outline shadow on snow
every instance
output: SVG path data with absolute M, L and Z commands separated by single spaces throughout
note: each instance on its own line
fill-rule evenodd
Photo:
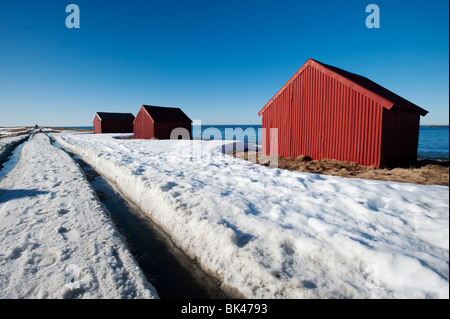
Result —
M 35 189 L 15 189 L 11 190 L 7 189 L 0 189 L 0 204 L 12 200 L 20 198 L 29 197 L 33 197 L 44 194 L 48 194 L 50 192 L 48 191 L 42 191 Z

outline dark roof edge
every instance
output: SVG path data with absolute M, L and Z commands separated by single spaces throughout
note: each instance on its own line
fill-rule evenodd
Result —
M 259 117 L 270 106 L 279 95 L 283 93 L 286 88 L 309 66 L 313 66 L 329 74 L 333 74 L 334 77 L 348 85 L 349 84 L 358 91 L 371 97 L 383 106 L 388 109 L 392 108 L 392 106 L 396 105 L 402 110 L 407 111 L 416 112 L 423 116 L 424 116 L 429 112 L 401 97 L 369 79 L 364 77 L 323 63 L 310 58 L 302 66 L 283 86 L 266 104 L 258 113 Z
M 177 107 L 163 107 L 161 106 L 145 105 L 146 104 L 142 105 L 141 109 L 144 108 L 145 112 L 153 119 L 151 120 L 155 120 L 150 113 L 151 113 L 150 109 L 147 108 L 158 108 L 162 110 L 160 111 L 174 110 L 178 111 L 184 118 L 188 120 L 192 123 L 193 122 L 184 112 L 181 108 Z
M 390 101 L 392 103 L 391 107 L 395 105 L 401 109 L 407 111 L 416 112 L 423 116 L 424 116 L 429 112 L 400 96 L 375 82 L 363 76 L 353 73 L 347 71 L 312 59 L 312 60 L 330 70 L 334 72 L 339 74 L 355 84 L 364 88 L 385 99 Z
M 108 115 L 114 115 L 118 117 L 124 116 L 122 117 L 128 117 L 128 118 L 121 119 L 123 120 L 131 120 L 131 116 L 134 121 L 135 116 L 131 113 L 127 113 L 111 112 L 96 112 L 95 115 L 96 115 L 101 119 L 99 120 L 103 120 L 101 115 L 105 116 L 104 117 Z M 116 120 L 122 120 L 120 119 L 120 118 L 116 118 Z

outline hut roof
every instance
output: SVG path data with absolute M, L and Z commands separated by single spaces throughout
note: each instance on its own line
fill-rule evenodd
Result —
M 416 112 L 423 116 L 424 116 L 429 112 L 394 93 L 365 77 L 344 70 L 312 59 L 309 59 L 275 95 L 260 111 L 258 114 L 261 115 L 273 102 L 290 84 L 308 66 L 312 66 L 328 74 L 355 89 L 379 102 L 386 108 L 391 109 L 394 105 L 406 111 Z
M 157 106 L 143 105 L 143 107 L 155 122 L 193 122 L 180 108 L 170 107 L 163 107 Z
M 133 114 L 129 113 L 122 113 L 102 112 L 96 112 L 96 113 L 100 119 L 101 120 L 122 120 L 133 121 L 134 119 L 135 118 Z

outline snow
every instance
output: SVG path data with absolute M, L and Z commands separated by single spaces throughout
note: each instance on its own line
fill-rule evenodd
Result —
M 6 152 L 9 146 L 16 143 L 21 142 L 19 141 L 24 140 L 29 137 L 25 135 L 17 135 L 19 136 L 5 137 L 1 139 L 0 140 L 0 157 L 2 156 L 3 152 Z
M 108 212 L 100 202 L 80 169 L 65 152 L 51 145 L 49 137 L 41 133 L 36 135 L 24 145 L 19 163 L 11 172 L 0 181 L 0 298 L 158 298 L 157 292 L 147 281 L 128 249 L 124 240 L 113 224 Z
M 173 241 L 207 270 L 221 279 L 226 290 L 237 291 L 247 298 L 449 298 L 449 187 L 366 180 L 287 171 L 255 164 L 223 154 L 224 145 L 230 146 L 231 141 L 143 140 L 116 139 L 114 134 L 74 134 L 62 133 L 53 135 L 59 144 L 75 153 L 106 177 L 115 182 L 124 194 L 131 199 L 170 235 Z
M 29 127 L 0 127 L 0 137 L 10 137 L 10 135 L 23 134 L 31 131 Z M 0 144 L 1 146 L 1 141 Z

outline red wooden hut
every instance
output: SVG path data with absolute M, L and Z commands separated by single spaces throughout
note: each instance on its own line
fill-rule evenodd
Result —
M 425 116 L 428 112 L 414 104 L 366 78 L 314 60 L 310 58 L 258 113 L 262 118 L 262 128 L 278 128 L 278 154 L 288 157 L 296 157 L 300 155 L 307 155 L 314 159 L 322 159 L 327 158 L 354 162 L 368 166 L 373 165 L 379 167 L 412 163 L 416 161 L 418 141 L 420 116 Z M 270 151 L 270 138 L 267 132 L 267 138 L 263 137 L 263 152 L 267 155 Z
M 150 139 L 154 138 L 161 139 L 169 139 L 172 131 L 177 128 L 185 128 L 189 134 L 189 138 L 191 138 L 191 128 L 192 120 L 179 108 L 143 105 L 140 109 L 133 123 L 134 129 L 134 138 L 141 139 Z
M 130 113 L 119 113 L 101 112 L 97 112 L 94 117 L 93 121 L 94 133 L 98 134 L 103 133 L 133 133 L 133 125 L 134 115 Z

